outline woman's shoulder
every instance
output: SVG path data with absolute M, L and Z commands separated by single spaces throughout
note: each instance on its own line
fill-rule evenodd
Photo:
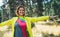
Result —
M 11 19 L 17 19 L 19 17 L 14 17 Z
M 15 18 L 19 18 L 17 17 L 12 17 Z
M 30 18 L 26 16 L 25 18 Z M 15 18 L 19 18 L 17 17 L 12 17 Z
M 18 19 L 18 17 L 12 17 L 11 19 L 13 20 L 14 19 Z

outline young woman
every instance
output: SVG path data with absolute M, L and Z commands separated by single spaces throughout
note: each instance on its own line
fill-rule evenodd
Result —
M 3 26 L 7 25 L 11 25 L 12 27 L 12 37 L 33 37 L 31 27 L 31 22 L 34 22 L 47 20 L 49 19 L 49 16 L 43 16 L 35 18 L 36 17 L 25 17 L 25 7 L 23 6 L 19 6 L 16 11 L 16 13 L 17 17 L 13 17 L 13 18 L 4 22 L 0 23 L 0 27 Z M 28 32 L 28 33 L 27 34 L 27 32 Z M 29 35 L 28 36 L 28 34 L 29 34 Z

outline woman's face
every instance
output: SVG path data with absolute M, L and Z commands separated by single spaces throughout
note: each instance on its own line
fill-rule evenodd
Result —
M 18 10 L 20 16 L 25 16 L 25 9 L 23 8 L 19 8 L 19 12 Z

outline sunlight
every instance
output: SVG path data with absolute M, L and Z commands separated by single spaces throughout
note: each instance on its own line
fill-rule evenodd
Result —
M 0 6 L 4 5 L 3 4 L 3 0 L 0 0 Z

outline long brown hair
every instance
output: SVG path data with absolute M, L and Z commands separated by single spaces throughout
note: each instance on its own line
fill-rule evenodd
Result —
M 16 15 L 19 16 L 19 12 L 18 12 L 20 8 L 23 8 L 25 11 L 25 7 L 22 5 L 21 5 L 17 7 L 16 11 Z

